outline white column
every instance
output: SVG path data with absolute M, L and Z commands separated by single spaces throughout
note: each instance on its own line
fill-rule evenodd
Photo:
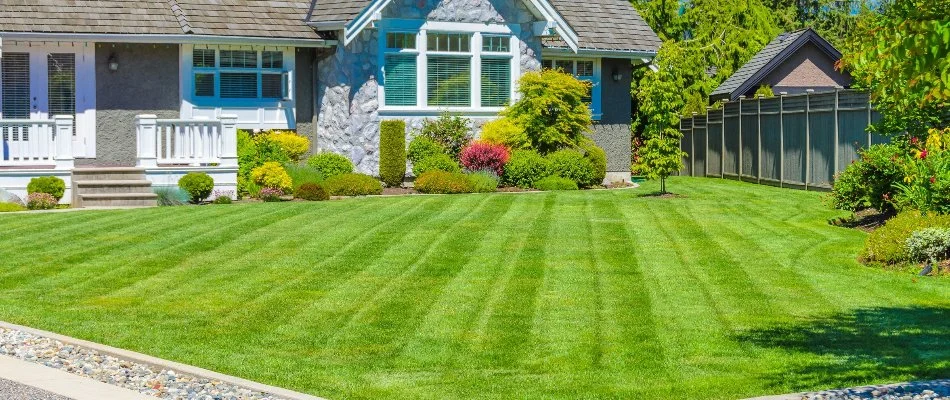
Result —
M 238 167 L 237 148 L 237 129 L 236 127 L 238 115 L 224 114 L 219 117 L 221 122 L 221 134 L 222 140 L 220 160 L 220 166 L 225 167 Z
M 136 117 L 137 155 L 137 166 L 144 168 L 157 168 L 157 116 L 150 114 L 143 114 Z
M 74 117 L 71 115 L 56 115 L 54 118 L 54 128 L 55 136 L 54 140 L 56 149 L 55 168 L 58 170 L 71 170 L 74 166 L 74 160 L 72 148 L 73 140 L 73 123 Z

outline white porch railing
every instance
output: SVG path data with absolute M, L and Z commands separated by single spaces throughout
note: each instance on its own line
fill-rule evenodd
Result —
M 30 166 L 53 166 L 57 169 L 72 169 L 74 162 L 72 151 L 73 131 L 73 116 L 65 115 L 56 115 L 53 119 L 45 120 L 15 119 L 0 120 L 0 167 L 13 166 L 23 167 Z
M 237 115 L 223 115 L 217 120 L 195 120 L 159 119 L 154 115 L 138 115 L 136 119 L 137 151 L 137 166 L 147 168 L 175 165 L 204 166 L 215 164 L 224 167 L 237 167 Z

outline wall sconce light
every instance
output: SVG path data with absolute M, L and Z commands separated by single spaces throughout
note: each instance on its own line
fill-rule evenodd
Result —
M 623 75 L 619 70 L 618 68 L 614 67 L 612 71 L 612 77 L 615 82 L 619 82 L 623 79 Z
M 119 67 L 119 64 L 116 56 L 113 52 L 109 57 L 107 61 L 108 67 L 110 71 L 114 72 L 118 71 Z

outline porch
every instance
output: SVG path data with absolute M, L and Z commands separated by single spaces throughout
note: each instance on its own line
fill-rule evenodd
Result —
M 135 131 L 135 164 L 106 168 L 83 168 L 76 165 L 73 146 L 76 129 L 72 115 L 57 115 L 50 119 L 0 119 L 0 188 L 25 200 L 28 182 L 33 178 L 43 176 L 57 176 L 65 181 L 67 189 L 61 203 L 82 206 L 83 200 L 96 200 L 97 205 L 117 204 L 130 199 L 129 205 L 142 205 L 140 200 L 154 196 L 153 187 L 176 187 L 178 179 L 190 172 L 206 172 L 215 180 L 215 190 L 228 190 L 236 192 L 238 163 L 237 158 L 237 115 L 222 115 L 216 119 L 160 119 L 150 114 L 137 115 L 130 129 Z

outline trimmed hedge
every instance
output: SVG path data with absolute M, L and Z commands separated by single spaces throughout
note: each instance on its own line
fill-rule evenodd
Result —
M 431 156 L 442 154 L 447 154 L 444 147 L 430 138 L 422 136 L 415 136 L 410 142 L 407 153 L 408 160 L 415 164 Z
M 607 168 L 607 156 L 605 151 L 594 143 L 593 140 L 585 140 L 579 145 L 580 149 L 584 151 L 584 155 L 591 163 L 593 167 L 593 175 L 591 181 L 587 182 L 587 186 L 595 186 L 602 185 L 606 176 Z
M 477 171 L 467 175 L 472 185 L 472 191 L 475 193 L 487 193 L 496 192 L 500 181 L 499 176 L 490 171 Z
M 439 171 L 457 173 L 461 172 L 461 168 L 456 161 L 446 154 L 439 153 L 428 157 L 413 165 L 413 174 L 418 177 L 427 172 L 434 171 Z
M 377 195 L 382 194 L 382 187 L 381 182 L 369 175 L 353 173 L 338 175 L 327 178 L 323 183 L 323 187 L 331 196 L 356 196 Z
M 400 120 L 387 120 L 381 122 L 380 131 L 380 176 L 382 181 L 389 187 L 401 187 L 406 174 L 406 161 L 405 122 Z
M 354 165 L 350 159 L 342 155 L 330 152 L 323 152 L 310 157 L 307 162 L 308 165 L 314 168 L 325 178 L 329 178 L 335 176 L 352 173 L 354 169 Z
M 309 182 L 301 185 L 295 192 L 295 198 L 310 201 L 322 201 L 329 200 L 329 195 L 323 187 L 316 183 Z
M 579 189 L 577 183 L 570 179 L 557 176 L 549 176 L 535 182 L 534 187 L 539 190 L 546 191 L 575 190 Z
M 508 163 L 505 165 L 505 169 L 503 177 L 503 183 L 507 185 L 517 186 L 523 188 L 528 188 L 533 187 L 535 181 L 545 176 L 548 168 L 548 161 L 542 156 L 534 150 L 517 150 L 512 153 Z
M 65 182 L 60 178 L 53 176 L 46 176 L 44 177 L 38 177 L 32 178 L 28 184 L 27 189 L 27 194 L 40 193 L 50 194 L 57 202 L 63 197 L 65 190 Z
M 440 171 L 429 171 L 419 176 L 415 182 L 415 189 L 421 193 L 432 194 L 449 194 L 470 193 L 474 190 L 472 182 L 467 175 L 460 173 Z
M 214 180 L 207 173 L 201 172 L 189 172 L 178 181 L 178 186 L 189 195 L 189 202 L 196 204 L 200 203 L 210 196 L 214 188 Z
M 580 187 L 585 187 L 590 185 L 590 183 L 596 179 L 596 174 L 594 164 L 580 152 L 572 149 L 564 149 L 552 153 L 547 156 L 548 164 L 547 175 L 553 175 L 558 176 L 572 180 Z

